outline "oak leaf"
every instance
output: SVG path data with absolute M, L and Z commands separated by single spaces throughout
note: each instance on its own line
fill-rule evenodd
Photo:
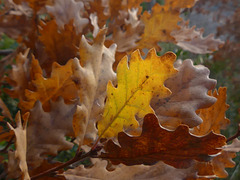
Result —
M 215 133 L 220 134 L 220 130 L 225 129 L 230 122 L 225 116 L 225 113 L 229 106 L 226 102 L 227 96 L 227 92 L 226 94 L 227 88 L 225 87 L 221 87 L 217 90 L 214 90 L 214 92 L 210 91 L 209 90 L 208 95 L 216 98 L 217 100 L 213 105 L 207 108 L 205 108 L 197 110 L 197 113 L 199 116 L 203 121 L 199 126 L 195 127 L 191 130 L 192 133 L 196 135 L 205 135 L 212 131 Z M 201 165 L 196 164 L 196 169 L 198 170 L 201 175 L 215 175 L 216 177 L 225 178 L 229 175 L 228 174 L 225 169 L 226 168 L 231 168 L 235 166 L 235 164 L 232 160 L 232 158 L 236 156 L 234 152 L 227 152 L 223 147 L 223 151 L 219 155 L 215 157 L 207 164 L 202 163 Z
M 73 124 L 75 133 L 77 134 L 77 138 L 80 144 L 82 144 L 85 136 L 85 139 L 88 143 L 95 139 L 97 134 L 97 130 L 95 124 L 99 117 L 103 109 L 106 96 L 106 86 L 109 80 L 115 81 L 116 76 L 112 69 L 112 65 L 114 61 L 114 57 L 116 49 L 116 45 L 114 44 L 108 48 L 105 47 L 104 44 L 106 29 L 101 29 L 94 40 L 92 46 L 88 43 L 84 36 L 82 37 L 79 50 L 81 59 L 79 61 L 76 57 L 73 62 L 73 79 L 76 83 L 79 90 L 78 97 L 79 95 L 79 104 Z
M 216 100 L 214 97 L 207 95 L 207 92 L 215 87 L 216 81 L 217 80 L 209 79 L 209 75 L 210 71 L 205 67 L 201 65 L 194 66 L 192 60 L 186 60 L 179 63 L 177 66 L 178 73 L 173 77 L 169 79 L 165 82 L 165 86 L 171 90 L 172 94 L 168 97 L 164 99 L 158 99 L 154 98 L 151 104 L 155 111 L 160 121 L 161 125 L 167 128 L 172 129 L 176 128 L 179 124 L 183 123 L 191 127 L 194 127 L 202 123 L 203 120 L 196 114 L 196 110 L 203 108 L 206 108 L 212 105 Z
M 224 129 L 229 125 L 230 121 L 229 119 L 225 117 L 225 113 L 229 106 L 230 105 L 226 104 L 227 94 L 226 95 L 227 88 L 225 87 L 220 87 L 217 92 L 217 90 L 214 90 L 213 94 L 210 90 L 208 93 L 208 95 L 216 98 L 217 100 L 213 105 L 208 108 L 199 109 L 197 112 L 200 117 L 203 121 L 203 123 L 193 129 L 191 132 L 196 135 L 204 135 L 212 131 L 218 134 L 220 134 L 220 130 L 223 129 Z
M 226 145 L 224 148 L 225 151 L 230 152 L 240 152 L 240 140 L 236 138 L 237 139 L 234 139 L 232 143 L 230 145 Z
M 171 8 L 172 9 L 188 8 L 190 8 L 195 4 L 196 0 L 183 0 L 179 1 L 171 0 L 165 0 L 164 3 L 164 8 L 169 9 Z
M 171 33 L 171 35 L 175 38 L 176 42 L 176 45 L 187 51 L 198 54 L 204 54 L 211 53 L 219 49 L 217 48 L 225 43 L 219 39 L 214 39 L 214 34 L 211 34 L 205 37 L 203 37 L 203 33 L 204 31 L 203 29 L 197 30 L 195 30 L 196 26 L 191 27 L 188 27 L 188 23 L 182 23 L 180 27 L 182 28 L 177 30 L 176 30 Z
M 28 86 L 29 77 L 28 68 L 29 59 L 28 58 L 29 49 L 28 49 L 26 50 L 25 51 L 23 55 L 23 53 L 19 53 L 16 58 L 16 64 L 13 64 L 12 66 L 12 70 L 11 74 L 7 77 L 5 78 L 9 85 L 10 84 L 12 87 L 12 89 L 8 89 L 6 88 L 3 90 L 13 98 L 18 98 L 20 101 L 25 100 L 25 90 Z
M 144 27 L 142 22 L 140 21 L 139 20 L 137 16 L 138 10 L 139 9 L 131 9 L 133 10 L 128 10 L 129 17 L 124 19 L 125 21 L 125 26 L 126 26 L 123 31 L 120 26 L 115 26 L 113 30 L 112 40 L 117 44 L 117 51 L 120 52 L 124 52 L 128 53 L 129 52 L 137 47 L 137 40 L 138 42 L 141 38 L 141 35 L 143 32 Z
M 138 48 L 150 48 L 155 47 L 159 49 L 160 49 L 157 43 L 160 41 L 163 42 L 173 42 L 174 38 L 170 35 L 173 30 L 179 29 L 178 22 L 182 20 L 179 16 L 181 12 L 177 11 L 172 11 L 168 9 L 165 10 L 162 6 L 157 3 L 153 6 L 151 15 L 149 12 L 145 11 L 141 17 L 141 19 L 145 25 L 144 34 L 142 34 L 141 39 L 138 43 Z
M 13 119 L 11 115 L 9 110 L 1 98 L 0 101 L 0 110 L 2 110 L 1 114 L 5 116 L 1 116 L 0 114 L 0 122 L 2 122 L 6 123 L 7 122 L 3 119 L 6 117 L 11 120 L 12 123 L 13 121 Z M 12 132 L 14 131 L 7 131 L 4 127 L 0 125 L 0 142 L 3 141 L 8 141 L 12 138 L 13 138 L 14 133 Z
M 58 151 L 71 149 L 73 145 L 72 143 L 66 140 L 65 136 L 74 136 L 72 124 L 73 116 L 76 110 L 76 104 L 65 104 L 63 98 L 59 98 L 56 102 L 50 101 L 50 106 L 51 112 L 46 112 L 43 110 L 41 102 L 39 101 L 36 102 L 34 107 L 30 111 L 29 124 L 27 128 L 28 133 L 27 134 L 27 160 L 29 167 L 33 168 L 37 168 L 42 164 L 44 159 L 48 155 L 57 155 Z
M 9 163 L 8 166 L 8 177 L 17 177 L 15 176 L 19 174 L 14 170 L 20 168 L 20 174 L 24 180 L 30 180 L 30 177 L 28 173 L 28 168 L 26 160 L 27 146 L 27 134 L 26 136 L 27 125 L 29 114 L 29 113 L 24 114 L 23 117 L 23 126 L 22 123 L 20 113 L 21 112 L 18 112 L 15 119 L 16 121 L 17 126 L 18 127 L 14 128 L 8 123 L 9 128 L 14 131 L 14 133 L 16 137 L 16 148 L 15 152 L 10 152 L 9 162 L 16 162 L 14 163 Z
M 158 163 L 152 166 L 139 165 L 127 166 L 122 164 L 118 166 L 113 170 L 109 171 L 108 169 L 107 171 L 107 161 L 102 160 L 98 159 L 92 159 L 94 165 L 90 168 L 86 168 L 82 165 L 79 166 L 74 169 L 70 169 L 63 173 L 64 177 L 68 180 L 81 180 L 85 178 L 90 179 L 97 179 L 108 180 L 106 179 L 117 180 L 121 179 L 128 180 L 135 180 L 144 179 L 155 180 L 162 179 L 181 180 L 185 178 L 191 177 L 195 177 L 195 172 L 194 167 L 191 167 L 187 169 L 177 169 L 171 166 L 167 165 L 162 162 L 158 162 Z
M 150 165 L 156 163 L 157 161 L 161 161 L 177 168 L 187 168 L 191 166 L 194 160 L 201 161 L 209 161 L 212 155 L 216 155 L 217 153 L 221 152 L 221 147 L 225 144 L 226 138 L 223 136 L 212 133 L 212 132 L 205 136 L 200 137 L 189 134 L 189 128 L 185 125 L 181 125 L 174 131 L 170 131 L 165 129 L 160 126 L 157 117 L 153 114 L 147 114 L 144 118 L 142 133 L 139 137 L 132 137 L 121 131 L 118 135 L 118 141 L 120 146 L 117 145 L 111 140 L 108 141 L 104 148 L 107 151 L 99 156 L 104 159 L 109 159 L 113 164 L 117 164 L 122 163 L 128 165 L 132 165 L 143 164 Z
M 76 2 L 75 0 L 59 0 L 54 2 L 56 3 L 52 6 L 46 6 L 48 12 L 54 15 L 57 23 L 60 28 L 60 29 L 64 29 L 64 27 L 67 23 L 68 25 L 70 21 L 73 20 L 73 24 L 77 32 L 77 34 L 82 33 L 83 29 L 89 22 L 90 21 L 86 18 L 82 17 L 83 16 L 84 8 L 84 3 L 80 1 Z
M 52 68 L 51 77 L 49 78 L 45 78 L 43 77 L 43 73 L 39 65 L 38 61 L 34 57 L 32 60 L 32 69 L 31 73 L 32 79 L 31 83 L 34 88 L 33 90 L 26 89 L 25 94 L 26 100 L 20 102 L 19 106 L 22 110 L 27 111 L 33 108 L 34 105 L 37 100 L 40 100 L 45 110 L 50 111 L 49 102 L 50 99 L 55 100 L 60 96 L 62 96 L 65 100 L 69 101 L 73 100 L 77 98 L 77 89 L 74 82 L 72 81 L 71 76 L 73 75 L 72 68 L 72 61 L 68 61 L 66 65 L 62 66 L 55 62 L 52 64 Z
M 69 59 L 76 57 L 78 57 L 78 48 L 81 37 L 81 34 L 77 34 L 75 31 L 76 28 L 73 25 L 71 20 L 68 24 L 65 24 L 64 28 L 60 29 L 58 27 L 55 20 L 51 20 L 45 24 L 42 21 L 39 31 L 41 35 L 39 37 L 40 42 L 42 42 L 45 48 L 45 50 L 48 56 L 48 61 L 43 64 L 40 65 L 45 69 L 49 68 L 49 64 L 50 64 L 55 61 L 62 65 L 66 64 Z
M 98 129 L 100 137 L 111 137 L 115 136 L 125 128 L 127 127 L 131 127 L 135 128 L 138 127 L 138 123 L 135 118 L 136 113 L 139 117 L 143 117 L 148 113 L 154 112 L 153 111 L 149 104 L 151 99 L 154 95 L 163 98 L 170 95 L 171 93 L 163 84 L 166 79 L 174 75 L 177 71 L 173 67 L 173 63 L 175 60 L 175 54 L 169 52 L 162 56 L 157 56 L 155 50 L 151 49 L 148 54 L 145 60 L 142 59 L 138 50 L 132 53 L 129 65 L 127 56 L 124 57 L 120 62 L 117 69 L 117 74 L 118 84 L 116 89 L 111 82 L 108 83 L 107 92 L 107 100 L 104 111 L 102 120 L 98 121 Z

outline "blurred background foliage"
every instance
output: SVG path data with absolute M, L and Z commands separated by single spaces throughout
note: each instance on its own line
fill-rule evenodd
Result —
M 173 51 L 177 56 L 177 58 L 183 60 L 188 59 L 192 59 L 195 64 L 202 64 L 208 67 L 211 73 L 209 77 L 217 80 L 217 88 L 221 86 L 226 86 L 228 89 L 227 93 L 228 95 L 227 102 L 230 106 L 226 115 L 231 121 L 231 123 L 227 129 L 223 132 L 226 137 L 234 135 L 238 127 L 238 123 L 240 123 L 240 0 L 199 0 L 192 9 L 183 9 L 181 14 L 182 18 L 189 21 L 190 26 L 196 25 L 197 28 L 204 28 L 204 36 L 213 33 L 215 37 L 225 41 L 225 44 L 216 52 L 209 54 L 195 54 L 184 50 L 172 43 L 166 43 L 164 42 L 160 43 L 161 51 L 157 53 L 161 55 L 168 51 Z M 4 62 L 4 57 L 10 52 L 18 47 L 17 42 L 3 34 L 0 37 L 0 61 Z M 6 104 L 14 117 L 18 110 L 17 106 L 18 100 L 10 98 L 2 89 L 8 86 L 7 84 L 1 84 L 0 89 L 0 96 Z M 228 180 L 236 180 L 240 179 L 240 156 L 234 159 L 236 163 L 236 168 L 228 169 L 229 175 Z M 59 153 L 59 155 L 53 159 L 64 162 L 73 157 L 77 147 L 75 145 L 73 149 Z M 143 11 L 150 11 L 152 6 L 156 3 L 164 4 L 164 0 L 153 0 L 149 3 L 142 3 Z M 5 147 L 6 143 L 1 142 L 0 149 Z M 8 65 L 0 68 L 11 69 L 11 66 Z M 0 167 L 0 171 L 4 169 L 2 165 Z M 83 163 L 88 164 L 88 160 Z M 0 5 L 0 11 L 2 6 Z M 3 5 L 3 0 L 1 2 Z

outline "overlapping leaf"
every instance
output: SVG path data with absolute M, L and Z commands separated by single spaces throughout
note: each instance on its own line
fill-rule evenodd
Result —
M 226 92 L 227 88 L 221 87 L 217 90 L 219 91 L 215 90 L 213 93 L 209 90 L 208 94 L 209 95 L 216 98 L 217 100 L 213 105 L 208 108 L 200 109 L 197 112 L 203 121 L 203 123 L 198 126 L 193 128 L 191 132 L 196 135 L 204 135 L 212 131 L 218 134 L 220 134 L 220 130 L 226 128 L 230 121 L 225 117 L 225 113 L 229 106 L 229 105 L 226 104 L 226 100 L 227 96 Z M 235 164 L 232 160 L 233 157 L 235 157 L 235 153 L 223 150 L 219 156 L 213 158 L 208 164 L 205 164 L 197 165 L 197 169 L 201 175 L 210 175 L 207 173 L 212 173 L 216 176 L 221 178 L 225 178 L 229 175 L 228 174 L 225 170 L 225 168 L 231 168 L 235 166 Z
M 111 160 L 112 164 L 117 164 L 122 163 L 128 165 L 146 164 L 149 165 L 153 164 L 160 160 L 164 162 L 177 168 L 187 168 L 191 166 L 194 161 L 194 159 L 200 161 L 208 161 L 211 159 L 211 155 L 215 155 L 221 151 L 221 147 L 225 144 L 226 138 L 223 136 L 212 133 L 212 132 L 205 136 L 199 137 L 191 135 L 187 126 L 181 125 L 174 131 L 170 131 L 165 129 L 160 126 L 158 120 L 154 114 L 147 114 L 144 119 L 142 134 L 138 137 L 132 137 L 122 132 L 118 134 L 118 141 L 120 146 L 116 145 L 112 140 L 109 140 L 105 146 L 106 153 L 103 153 L 99 156 L 102 158 Z
M 54 15 L 57 23 L 60 28 L 60 29 L 64 29 L 64 26 L 70 22 L 72 19 L 73 21 L 74 27 L 76 28 L 77 32 L 78 33 L 82 33 L 83 29 L 89 22 L 90 21 L 86 18 L 82 17 L 82 16 L 84 13 L 84 6 L 83 2 L 77 2 L 74 0 L 59 0 L 54 2 L 56 3 L 52 6 L 46 6 L 48 12 Z
M 139 165 L 129 166 L 121 165 L 117 167 L 114 170 L 110 171 L 106 170 L 107 165 L 107 161 L 102 161 L 98 159 L 92 159 L 93 163 L 93 167 L 89 168 L 84 168 L 84 166 L 83 165 L 76 167 L 78 168 L 68 170 L 63 174 L 66 179 L 69 180 L 81 180 L 85 178 L 90 179 L 102 179 L 107 180 L 105 179 L 117 180 L 121 179 L 128 180 L 151 179 L 150 180 L 164 179 L 179 180 L 185 179 L 183 178 L 195 177 L 195 172 L 194 167 L 191 167 L 187 169 L 175 169 L 174 167 L 167 165 L 162 162 L 158 162 L 158 163 L 152 166 Z
M 193 129 L 192 133 L 196 135 L 204 135 L 212 131 L 218 134 L 220 134 L 220 130 L 223 129 L 224 129 L 229 125 L 230 121 L 230 120 L 225 117 L 225 113 L 229 106 L 226 102 L 227 94 L 226 95 L 227 88 L 225 87 L 221 87 L 217 90 L 214 90 L 213 94 L 210 90 L 208 93 L 208 95 L 216 98 L 217 100 L 213 105 L 208 108 L 206 108 L 198 110 L 198 114 L 201 118 L 203 121 L 203 123 Z
M 126 55 L 121 61 L 118 66 L 117 73 L 118 84 L 116 89 L 109 81 L 107 89 L 107 96 L 108 98 L 106 103 L 102 120 L 98 122 L 98 129 L 100 137 L 112 137 L 117 135 L 117 133 L 122 131 L 126 127 L 138 127 L 138 123 L 135 118 L 136 113 L 139 117 L 143 117 L 148 113 L 154 112 L 153 111 L 149 104 L 152 96 L 159 96 L 159 99 L 170 95 L 171 93 L 163 84 L 166 79 L 174 75 L 176 71 L 173 67 L 173 63 L 175 60 L 175 54 L 169 52 L 162 56 L 157 56 L 155 50 L 151 49 L 148 54 L 144 61 L 141 57 L 139 51 L 136 51 L 132 53 L 128 68 L 128 60 Z
M 176 128 L 180 123 L 184 123 L 191 127 L 194 127 L 202 123 L 202 119 L 196 114 L 196 110 L 201 108 L 205 108 L 211 106 L 216 100 L 214 97 L 207 95 L 207 92 L 215 87 L 216 81 L 208 77 L 210 72 L 207 68 L 201 65 L 194 66 L 192 60 L 184 60 L 177 68 L 178 72 L 176 76 L 167 80 L 165 84 L 172 92 L 171 96 L 167 98 L 163 99 L 153 99 L 152 105 L 162 125 L 165 127 L 172 129 Z
M 55 61 L 62 65 L 66 64 L 66 62 L 70 59 L 78 56 L 78 48 L 81 37 L 81 34 L 77 34 L 75 29 L 76 29 L 73 25 L 71 20 L 68 24 L 65 24 L 64 28 L 60 29 L 57 25 L 55 20 L 53 20 L 46 23 L 47 24 L 42 23 L 40 30 L 39 29 L 41 35 L 39 36 L 39 40 L 43 43 L 46 52 L 48 56 L 48 61 L 46 62 L 42 65 L 44 69 L 48 69 L 49 67 L 49 63 L 51 63 Z
M 177 43 L 175 44 L 177 45 L 183 49 L 197 54 L 203 54 L 210 53 L 217 50 L 219 46 L 223 45 L 224 42 L 219 39 L 214 39 L 214 35 L 212 34 L 209 35 L 205 37 L 203 37 L 203 29 L 197 30 L 195 30 L 196 26 L 191 27 L 188 27 L 188 23 L 184 24 L 184 22 L 180 27 L 182 28 L 181 29 L 173 31 L 171 34 L 175 39 Z
M 29 71 L 27 67 L 29 62 L 29 61 L 27 57 L 29 52 L 29 49 L 28 49 L 23 53 L 25 54 L 19 53 L 16 59 L 16 64 L 14 65 L 12 65 L 12 72 L 9 77 L 6 78 L 7 82 L 12 86 L 12 90 L 6 89 L 5 90 L 10 96 L 14 98 L 18 98 L 21 101 L 25 99 L 25 89 L 28 85 L 29 78 L 28 71 Z
M 77 96 L 77 89 L 74 83 L 71 78 L 72 74 L 73 74 L 72 69 L 72 61 L 68 61 L 68 62 L 65 66 L 61 66 L 57 63 L 53 63 L 51 77 L 47 79 L 43 77 L 43 72 L 42 72 L 37 60 L 33 58 L 32 63 L 32 85 L 34 88 L 34 90 L 25 90 L 25 94 L 26 100 L 24 101 L 20 101 L 19 107 L 23 110 L 28 110 L 32 109 L 34 105 L 37 100 L 40 100 L 45 110 L 46 110 L 50 111 L 49 104 L 49 100 L 53 99 L 54 100 L 55 100 L 60 96 L 67 100 L 74 100 Z
M 41 165 L 44 159 L 47 155 L 57 155 L 58 151 L 71 149 L 73 145 L 72 143 L 66 140 L 65 136 L 73 136 L 74 134 L 72 124 L 73 116 L 76 110 L 76 104 L 72 104 L 66 105 L 61 97 L 55 102 L 50 101 L 50 105 L 51 111 L 49 112 L 45 112 L 42 107 L 42 105 L 38 100 L 34 107 L 30 112 L 29 123 L 27 130 L 27 145 L 28 143 L 27 152 L 27 159 L 28 165 L 32 168 L 36 168 Z
M 81 59 L 79 61 L 76 57 L 73 62 L 73 79 L 76 83 L 79 90 L 79 94 L 78 95 L 80 99 L 80 103 L 77 110 L 73 125 L 74 125 L 75 133 L 77 134 L 77 138 L 82 145 L 84 136 L 88 142 L 92 141 L 96 136 L 97 130 L 95 126 L 96 121 L 99 119 L 99 116 L 104 106 L 104 102 L 106 95 L 106 85 L 109 80 L 115 81 L 115 74 L 112 69 L 112 65 L 114 61 L 114 57 L 116 48 L 115 44 L 107 48 L 104 45 L 106 29 L 101 29 L 98 34 L 94 40 L 94 42 L 91 46 L 83 36 L 80 45 L 80 55 Z

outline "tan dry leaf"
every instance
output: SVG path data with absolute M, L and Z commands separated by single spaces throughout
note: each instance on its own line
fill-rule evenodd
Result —
M 42 105 L 39 100 L 35 104 L 34 108 L 30 110 L 29 124 L 27 130 L 28 131 L 27 138 L 27 145 L 28 143 L 27 152 L 27 161 L 30 168 L 36 168 L 40 166 L 44 158 L 48 155 L 57 155 L 58 152 L 62 150 L 67 150 L 72 148 L 73 144 L 66 140 L 65 136 L 74 136 L 72 125 L 73 116 L 76 110 L 76 105 L 72 104 L 65 104 L 63 98 L 60 98 L 55 102 L 50 101 L 51 112 L 45 112 L 42 107 Z
M 20 101 L 25 100 L 25 90 L 28 86 L 29 76 L 28 67 L 29 59 L 27 58 L 29 51 L 29 49 L 28 49 L 26 50 L 25 50 L 24 54 L 20 53 L 17 55 L 16 60 L 16 64 L 13 64 L 12 67 L 12 71 L 8 78 L 7 76 L 6 79 L 6 80 L 12 87 L 12 89 L 5 89 L 3 90 L 13 98 L 18 98 Z
M 213 53 L 211 52 L 215 51 L 219 49 L 217 48 L 225 43 L 219 39 L 214 39 L 214 34 L 211 34 L 205 37 L 203 37 L 203 34 L 204 30 L 202 29 L 195 30 L 196 26 L 191 27 L 188 27 L 188 22 L 184 23 L 183 22 L 181 26 L 180 27 L 181 29 L 173 31 L 171 34 L 175 39 L 177 43 L 175 44 L 177 45 L 183 49 L 187 51 L 189 51 L 193 53 L 200 54 Z
M 209 75 L 210 71 L 205 67 L 201 65 L 194 66 L 192 60 L 186 60 L 181 63 L 177 68 L 178 72 L 176 76 L 166 80 L 165 85 L 168 88 L 173 92 L 168 98 L 162 99 L 157 99 L 157 96 L 152 102 L 152 106 L 160 120 L 161 125 L 167 128 L 171 129 L 175 129 L 179 124 L 183 123 L 191 127 L 194 127 L 202 123 L 202 119 L 196 114 L 196 110 L 201 108 L 205 108 L 210 106 L 215 103 L 216 99 L 206 94 L 210 90 L 214 88 L 216 84 L 216 80 L 209 79 Z
M 83 15 L 84 10 L 84 6 L 83 2 L 77 2 L 74 0 L 58 0 L 57 2 L 56 0 L 54 6 L 46 6 L 48 12 L 54 15 L 56 19 L 58 25 L 62 30 L 64 27 L 64 25 L 68 24 L 72 19 L 77 32 L 78 33 L 82 33 L 83 29 L 89 22 L 90 21 L 86 18 L 82 17 Z
M 119 26 L 114 26 L 113 32 L 112 39 L 117 45 L 117 51 L 120 52 L 130 52 L 137 47 L 137 40 L 138 42 L 141 38 L 141 35 L 143 32 L 144 27 L 142 22 L 140 21 L 139 20 L 137 16 L 138 11 L 137 7 L 136 9 L 128 10 L 128 19 L 126 18 L 124 19 L 125 23 L 125 30 L 121 30 L 123 29 Z
M 16 148 L 15 152 L 11 152 L 9 161 L 11 162 L 15 161 L 15 163 L 11 164 L 12 163 L 8 164 L 8 175 L 9 177 L 17 175 L 15 170 L 19 168 L 20 168 L 20 174 L 24 180 L 30 180 L 30 178 L 28 172 L 28 168 L 26 160 L 27 146 L 27 123 L 29 115 L 29 113 L 24 114 L 23 117 L 23 126 L 22 123 L 20 113 L 21 112 L 18 112 L 15 118 L 17 126 L 18 127 L 14 128 L 8 123 L 9 128 L 14 131 L 16 138 Z M 16 162 L 17 160 L 17 164 Z
M 158 163 L 152 166 L 138 165 L 131 166 L 127 166 L 122 164 L 116 167 L 116 169 L 112 171 L 109 171 L 106 169 L 107 165 L 107 161 L 102 160 L 98 159 L 92 159 L 93 163 L 93 167 L 89 168 L 84 168 L 83 164 L 72 170 L 68 170 L 62 175 L 68 180 L 73 180 L 94 179 L 109 180 L 107 179 L 116 180 L 121 180 L 119 179 L 126 180 L 142 180 L 146 179 L 151 180 L 159 180 L 159 179 L 163 180 L 167 179 L 176 180 L 183 180 L 184 178 L 191 177 L 195 177 L 195 172 L 194 167 L 193 167 L 186 169 L 177 169 L 171 166 L 167 165 L 162 162 L 158 162 Z
M 235 138 L 230 145 L 226 145 L 223 149 L 228 152 L 240 152 L 240 140 L 236 138 Z
M 115 74 L 112 69 L 112 65 L 114 61 L 114 57 L 116 48 L 116 45 L 113 45 L 109 48 L 104 47 L 103 42 L 104 44 L 106 29 L 100 30 L 94 41 L 93 45 L 90 45 L 87 41 L 83 36 L 79 47 L 81 60 L 74 58 L 73 69 L 74 73 L 73 78 L 77 85 L 78 85 L 79 91 L 80 102 L 76 116 L 79 118 L 75 118 L 73 123 L 75 131 L 78 141 L 81 145 L 83 142 L 83 138 L 86 133 L 86 141 L 88 142 L 92 140 L 96 137 L 96 130 L 95 123 L 98 119 L 101 112 L 103 108 L 106 95 L 106 87 L 108 80 L 115 80 Z M 79 119 L 80 117 L 83 119 Z

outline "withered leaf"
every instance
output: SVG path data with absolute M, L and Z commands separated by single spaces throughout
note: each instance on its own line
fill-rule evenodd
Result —
M 46 6 L 48 12 L 54 15 L 57 23 L 60 28 L 60 29 L 64 29 L 64 26 L 70 22 L 72 19 L 75 29 L 76 29 L 78 34 L 81 33 L 82 33 L 83 29 L 89 22 L 90 21 L 86 18 L 82 17 L 84 10 L 84 6 L 83 2 L 79 1 L 77 2 L 74 0 L 59 0 L 54 2 L 56 3 L 52 6 Z
M 187 168 L 191 166 L 194 160 L 201 161 L 208 161 L 211 159 L 211 155 L 215 155 L 221 151 L 221 147 L 225 145 L 226 139 L 224 136 L 215 134 L 212 132 L 205 136 L 199 137 L 189 134 L 189 128 L 185 125 L 181 125 L 174 131 L 170 131 L 165 129 L 160 126 L 158 120 L 154 114 L 149 114 L 145 116 L 143 124 L 142 132 L 141 136 L 137 137 L 132 137 L 121 131 L 118 135 L 118 141 L 120 146 L 116 145 L 112 140 L 109 140 L 105 146 L 106 153 L 102 153 L 99 157 L 105 159 L 109 159 L 113 164 L 117 164 L 122 163 L 128 165 L 132 165 L 143 164 L 150 165 L 155 163 L 158 161 L 162 161 L 168 164 L 177 168 Z
M 185 178 L 191 177 L 195 177 L 195 171 L 194 167 L 191 167 L 187 169 L 177 169 L 162 162 L 158 162 L 158 163 L 152 166 L 140 165 L 127 166 L 122 164 L 118 166 L 113 170 L 109 171 L 108 169 L 107 171 L 107 161 L 98 159 L 92 159 L 93 165 L 94 166 L 90 168 L 86 168 L 82 165 L 79 166 L 74 169 L 70 169 L 63 173 L 64 177 L 68 180 L 82 180 L 86 178 L 89 179 L 96 179 L 109 180 L 107 179 L 116 180 L 121 180 L 119 179 L 128 180 L 146 180 L 144 179 L 151 180 L 163 180 L 167 179 L 176 180 L 182 180 Z
M 28 131 L 27 136 L 27 145 L 28 143 L 27 152 L 27 161 L 30 168 L 36 168 L 40 166 L 44 159 L 48 155 L 57 155 L 58 151 L 71 149 L 73 145 L 72 143 L 66 140 L 65 136 L 73 136 L 74 134 L 73 130 L 72 125 L 73 116 L 76 110 L 76 104 L 65 104 L 63 98 L 59 98 L 58 100 L 54 102 L 50 101 L 50 106 L 51 112 L 45 112 L 42 107 L 41 101 L 37 101 L 34 107 L 30 112 L 29 123 L 27 130 Z
M 17 170 L 19 167 L 21 172 L 20 174 L 24 180 L 30 180 L 30 178 L 28 172 L 28 168 L 26 160 L 27 146 L 27 135 L 26 137 L 27 131 L 27 123 L 29 115 L 29 113 L 24 114 L 23 119 L 24 121 L 22 126 L 22 123 L 20 113 L 21 112 L 18 112 L 15 119 L 18 127 L 14 128 L 8 123 L 8 127 L 9 126 L 11 130 L 13 130 L 16 137 L 16 149 L 14 153 L 13 152 L 8 155 L 10 155 L 9 160 L 11 162 L 15 161 L 15 163 L 12 163 L 8 164 L 8 176 L 16 176 L 17 174 L 18 173 L 14 170 Z
M 214 97 L 207 95 L 208 90 L 214 89 L 217 80 L 209 79 L 209 75 L 210 71 L 205 67 L 201 65 L 194 66 L 192 60 L 186 60 L 179 64 L 177 68 L 178 72 L 176 76 L 166 80 L 165 85 L 173 92 L 170 96 L 164 99 L 160 99 L 156 98 L 152 101 L 152 105 L 160 121 L 161 125 L 167 128 L 172 129 L 176 128 L 181 122 L 191 127 L 194 127 L 202 123 L 202 119 L 196 114 L 196 110 L 201 108 L 205 108 L 211 106 L 216 100 Z

